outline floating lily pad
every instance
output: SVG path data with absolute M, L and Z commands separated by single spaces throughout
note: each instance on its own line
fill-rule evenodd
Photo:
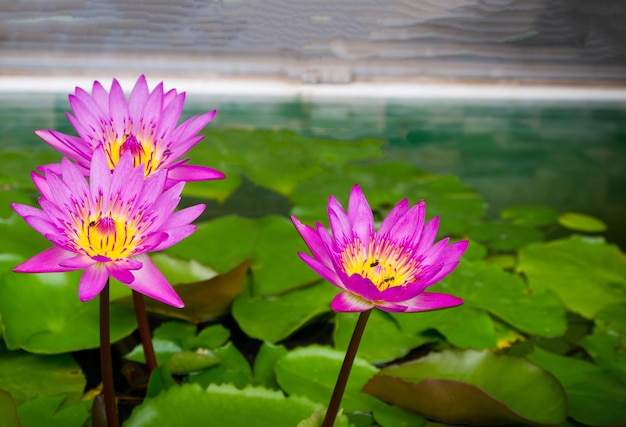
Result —
M 609 306 L 626 302 L 626 259 L 617 246 L 606 244 L 603 240 L 575 236 L 570 238 L 539 244 L 531 245 L 522 249 L 519 254 L 518 270 L 526 276 L 533 293 L 548 289 L 558 295 L 567 308 L 591 319 L 601 310 Z
M 125 427 L 160 427 L 166 425 L 205 426 L 209 427 L 230 426 L 262 427 L 271 426 L 294 426 L 322 407 L 303 397 L 295 396 L 285 397 L 282 392 L 252 387 L 240 390 L 231 385 L 211 385 L 205 389 L 197 384 L 186 384 L 179 387 L 172 387 L 155 397 L 146 401 L 134 410 L 129 420 L 125 423 Z M 338 426 L 347 427 L 345 419 Z
M 40 274 L 6 273 L 0 277 L 0 311 L 4 328 L 4 338 L 9 349 L 22 348 L 31 352 L 52 354 L 99 347 L 99 303 L 98 298 L 82 303 L 78 298 L 78 284 L 82 271 L 69 273 L 44 273 Z M 136 327 L 134 309 L 112 305 L 110 309 L 110 327 L 111 341 L 114 342 L 131 334 Z M 115 297 L 116 291 L 112 287 L 110 296 Z
M 280 345 L 275 345 L 264 341 L 255 357 L 253 370 L 254 378 L 254 384 L 273 389 L 279 389 L 274 368 L 278 360 L 288 352 L 284 346 Z
M 626 418 L 626 408 L 623 404 L 626 400 L 626 386 L 615 378 L 593 364 L 587 361 L 561 356 L 536 348 L 534 352 L 527 356 L 528 359 L 550 372 L 563 384 L 569 400 L 569 416 L 579 422 L 588 425 L 618 425 L 623 423 Z
M 252 370 L 247 360 L 235 346 L 229 342 L 225 346 L 215 349 L 213 353 L 220 359 L 220 363 L 210 367 L 197 374 L 191 375 L 186 379 L 190 382 L 197 383 L 205 387 L 214 384 L 225 384 L 229 383 L 235 385 L 237 388 L 242 389 L 252 382 Z
M 556 224 L 559 217 L 559 212 L 550 208 L 542 206 L 513 206 L 507 208 L 501 212 L 501 219 L 510 220 L 515 224 L 535 226 L 544 226 Z
M 358 351 L 360 357 L 372 363 L 384 363 L 405 356 L 413 349 L 429 341 L 426 338 L 402 331 L 391 316 L 378 310 L 374 310 L 368 320 Z M 336 348 L 345 352 L 351 339 L 359 314 L 353 313 L 338 313 L 335 319 L 335 328 L 333 339 Z
M 522 358 L 467 350 L 433 353 L 416 361 L 384 368 L 367 383 L 363 390 L 385 401 L 446 423 L 453 423 L 486 425 L 503 423 L 526 422 L 545 424 L 558 424 L 564 421 L 567 415 L 567 399 L 559 382 L 552 375 Z M 527 390 L 534 390 L 531 395 Z
M 233 305 L 232 314 L 240 327 L 248 336 L 273 343 L 283 340 L 314 318 L 319 315 L 330 311 L 330 304 L 333 298 L 338 292 L 337 288 L 325 282 L 321 282 L 304 288 L 294 290 L 276 297 L 253 297 L 247 292 L 236 299 Z
M 70 355 L 38 355 L 19 350 L 9 351 L 0 344 L 0 388 L 10 393 L 19 405 L 28 400 L 40 396 L 49 396 L 62 395 L 63 399 L 67 399 L 67 403 L 78 402 L 86 384 L 85 378 L 79 366 Z
M 605 223 L 594 217 L 588 215 L 577 213 L 573 213 L 564 213 L 558 217 L 558 223 L 565 227 L 576 231 L 591 232 L 601 232 L 606 231 L 607 227 Z
M 80 427 L 84 425 L 90 416 L 89 411 L 92 401 L 81 401 L 68 405 L 64 404 L 65 396 L 60 396 L 41 396 L 26 402 L 18 408 L 18 413 L 23 427 L 38 427 L 42 426 L 51 427 Z
M 324 405 L 328 405 L 332 392 L 334 388 L 345 353 L 325 347 L 316 346 L 298 348 L 290 352 L 279 360 L 276 366 L 276 372 L 278 383 L 288 394 L 306 396 Z M 341 405 L 345 413 L 354 412 L 370 412 L 382 404 L 370 396 L 364 394 L 360 391 L 363 386 L 378 370 L 366 361 L 357 357 L 354 362 Z
M 471 238 L 485 244 L 489 248 L 495 251 L 514 251 L 531 243 L 541 242 L 544 237 L 542 232 L 530 226 L 512 223 L 502 223 L 490 222 L 477 225 L 469 230 L 470 239 Z

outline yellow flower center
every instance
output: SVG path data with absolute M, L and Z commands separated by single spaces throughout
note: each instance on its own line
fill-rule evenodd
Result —
M 92 257 L 102 256 L 113 260 L 125 258 L 131 256 L 139 243 L 137 229 L 132 223 L 110 216 L 102 216 L 98 218 L 94 217 L 81 221 L 76 230 L 75 242 L 78 249 Z
M 158 170 L 162 163 L 169 155 L 169 150 L 164 147 L 161 139 L 156 139 L 154 134 L 155 130 L 152 126 L 148 130 L 144 124 L 137 134 L 130 133 L 124 134 L 121 138 L 111 129 L 105 129 L 103 145 L 105 150 L 110 168 L 113 169 L 118 163 L 120 158 L 125 152 L 130 151 L 133 158 L 133 166 L 136 167 L 143 163 L 144 169 L 144 176 L 149 176 Z
M 369 279 L 382 291 L 391 287 L 399 286 L 413 282 L 421 270 L 418 261 L 413 258 L 407 248 L 395 245 L 385 240 L 372 240 L 367 248 L 360 241 L 356 239 L 351 243 L 345 246 L 341 256 L 343 269 L 349 276 L 356 274 Z

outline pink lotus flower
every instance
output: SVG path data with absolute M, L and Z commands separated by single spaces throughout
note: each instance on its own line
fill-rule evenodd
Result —
M 112 173 L 105 153 L 101 148 L 93 152 L 89 183 L 76 165 L 64 157 L 61 164 L 61 176 L 49 170 L 44 177 L 33 172 L 33 180 L 42 195 L 39 200 L 42 210 L 13 202 L 12 207 L 30 225 L 52 242 L 54 246 L 42 252 L 16 267 L 13 271 L 31 273 L 60 272 L 84 269 L 79 285 L 78 294 L 81 301 L 90 300 L 100 293 L 109 278 L 113 277 L 138 292 L 175 307 L 183 307 L 183 302 L 146 253 L 169 247 L 193 233 L 196 227 L 190 224 L 204 211 L 205 205 L 197 205 L 175 212 L 185 183 L 181 182 L 164 191 L 167 171 L 155 172 L 145 179 L 143 166 L 133 167 L 132 152 L 123 152 Z
M 109 166 L 112 170 L 125 152 L 131 152 L 135 167 L 143 163 L 145 177 L 148 177 L 162 170 L 168 170 L 166 189 L 180 181 L 191 181 L 221 179 L 226 176 L 221 172 L 207 167 L 186 165 L 187 159 L 179 159 L 204 137 L 196 135 L 215 116 L 216 110 L 197 116 L 192 117 L 177 127 L 185 99 L 185 93 L 178 93 L 173 89 L 164 94 L 163 83 L 159 83 L 153 91 L 149 92 L 145 77 L 141 76 L 137 81 L 127 101 L 120 84 L 114 79 L 109 94 L 98 81 L 94 82 L 91 96 L 81 88 L 76 88 L 75 94 L 68 97 L 74 116 L 67 114 L 68 118 L 79 137 L 71 136 L 52 130 L 39 130 L 35 132 L 38 136 L 68 157 L 76 161 L 81 168 L 83 174 L 87 176 L 93 153 L 99 146 L 104 148 Z M 41 171 L 51 170 L 60 173 L 60 164 L 42 166 Z
M 375 231 L 373 213 L 361 189 L 355 185 L 351 192 L 347 214 L 334 196 L 329 198 L 328 212 L 332 237 L 322 224 L 316 223 L 316 229 L 302 224 L 293 216 L 293 222 L 314 256 L 299 252 L 300 258 L 324 278 L 342 290 L 331 303 L 332 311 L 355 312 L 365 311 L 375 307 L 388 312 L 409 312 L 426 311 L 447 308 L 462 304 L 462 299 L 446 294 L 424 292 L 427 288 L 448 275 L 458 264 L 460 257 L 467 248 L 468 242 L 464 241 L 448 244 L 449 237 L 434 244 L 438 228 L 438 216 L 425 224 L 426 202 L 422 201 L 410 208 L 407 199 L 400 201 L 383 221 L 378 231 Z

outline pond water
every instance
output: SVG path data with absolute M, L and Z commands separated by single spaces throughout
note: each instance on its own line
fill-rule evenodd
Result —
M 506 206 L 532 204 L 546 205 L 562 211 L 575 211 L 596 216 L 610 225 L 607 239 L 626 247 L 626 147 L 626 102 L 547 101 L 427 100 L 416 101 L 380 99 L 310 103 L 287 99 L 189 95 L 183 116 L 195 115 L 214 108 L 218 110 L 216 118 L 206 129 L 209 135 L 212 129 L 288 129 L 302 136 L 347 140 L 373 137 L 384 140 L 383 149 L 389 159 L 407 162 L 423 170 L 439 174 L 453 174 L 476 189 L 488 202 L 488 217 L 496 217 Z M 33 129 L 53 129 L 72 134 L 73 130 L 64 116 L 69 107 L 66 94 L 5 93 L 0 96 L 0 136 L 5 162 L 0 177 L 4 186 L 26 182 L 30 179 L 26 171 L 36 166 L 35 159 L 53 151 L 33 134 Z M 261 212 L 286 212 L 285 201 L 257 187 L 244 185 L 243 193 L 233 195 Z M 230 203 L 226 206 L 218 204 L 209 209 L 213 216 L 223 214 L 225 209 L 238 209 Z M 13 157 L 16 150 L 25 150 L 33 155 Z

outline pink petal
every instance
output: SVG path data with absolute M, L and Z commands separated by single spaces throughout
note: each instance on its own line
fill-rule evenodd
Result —
M 16 272 L 32 273 L 63 272 L 72 271 L 76 269 L 61 266 L 60 263 L 64 260 L 75 255 L 74 253 L 55 246 L 54 246 L 43 251 L 17 266 L 12 270 Z
M 419 203 L 412 207 L 403 215 L 399 217 L 388 234 L 388 238 L 400 244 L 404 245 L 418 240 L 422 232 L 424 224 L 425 211 L 426 207 L 424 201 L 420 201 Z
M 331 266 L 328 252 L 320 236 L 319 232 L 308 226 L 302 224 L 295 216 L 291 216 L 292 221 L 298 231 L 306 244 L 312 252 L 313 256 L 329 267 Z
M 368 310 L 374 307 L 372 303 L 363 299 L 356 295 L 349 292 L 343 292 L 335 296 L 331 304 L 331 310 L 339 312 L 360 312 Z
M 146 80 L 144 75 L 141 75 L 137 81 L 130 94 L 128 103 L 129 113 L 132 120 L 138 120 L 140 116 L 147 99 L 149 95 L 149 91 Z
M 115 129 L 116 137 L 122 136 L 127 130 L 124 128 L 125 124 L 130 122 L 130 117 L 128 108 L 128 104 L 126 100 L 125 95 L 118 81 L 114 79 L 111 88 L 109 99 L 109 106 L 111 121 Z
M 332 235 L 334 240 L 342 244 L 353 241 L 353 233 L 349 219 L 342 206 L 332 195 L 329 199 L 328 210 L 329 219 Z
M 401 217 L 405 215 L 409 208 L 408 199 L 403 199 L 393 208 L 385 218 L 381 224 L 379 228 L 378 233 L 379 238 L 383 239 L 387 239 L 390 237 L 388 235 L 391 231 L 396 223 Z
M 307 254 L 298 252 L 298 254 L 301 259 L 323 278 L 328 281 L 334 285 L 339 287 L 342 289 L 346 289 L 345 285 L 335 271 L 316 259 Z
M 92 299 L 100 293 L 107 283 L 109 278 L 109 274 L 104 263 L 96 263 L 86 269 L 81 277 L 79 284 L 78 293 L 79 299 L 84 302 Z
M 194 233 L 197 227 L 194 225 L 187 225 L 180 227 L 172 228 L 168 228 L 166 232 L 161 233 L 165 235 L 165 239 L 155 246 L 151 251 L 159 251 L 167 248 L 179 242 Z
M 97 262 L 87 255 L 83 254 L 78 254 L 76 256 L 62 260 L 59 263 L 61 266 L 69 268 L 73 270 L 85 269 L 91 266 Z
M 361 242 L 365 247 L 369 246 L 371 240 L 374 235 L 374 220 L 373 213 L 362 191 L 358 185 L 355 185 L 352 190 L 350 195 L 348 209 L 348 216 L 353 232 L 357 235 Z
M 453 307 L 463 304 L 463 299 L 448 294 L 424 292 L 418 295 L 414 298 L 403 302 L 402 305 L 407 307 L 406 311 L 410 312 L 429 311 Z
M 198 218 L 206 208 L 206 205 L 202 204 L 196 205 L 181 209 L 173 213 L 170 217 L 167 222 L 167 229 L 188 225 Z
M 142 269 L 134 271 L 135 280 L 127 285 L 134 290 L 164 303 L 181 309 L 185 305 L 173 288 L 168 282 L 150 258 L 146 255 L 140 255 L 134 258 L 143 263 Z
M 193 181 L 214 180 L 222 179 L 226 178 L 226 175 L 220 171 L 208 167 L 189 165 L 182 165 L 168 170 L 168 177 L 175 180 L 189 182 Z
M 419 254 L 424 253 L 432 246 L 436 237 L 438 230 L 439 221 L 439 217 L 433 217 L 429 222 L 425 224 L 419 241 L 415 246 L 415 253 Z

